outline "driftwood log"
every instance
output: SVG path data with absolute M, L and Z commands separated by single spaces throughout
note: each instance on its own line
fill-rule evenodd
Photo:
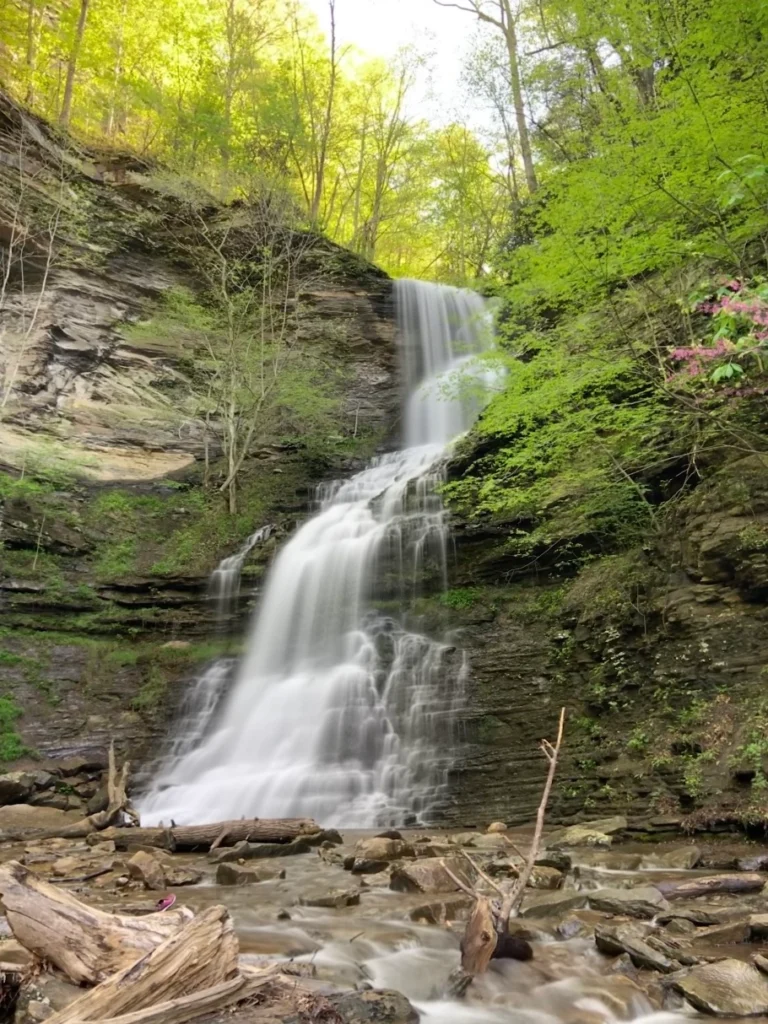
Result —
M 0 893 L 14 937 L 41 960 L 52 963 L 76 983 L 95 984 L 131 964 L 139 957 L 180 932 L 192 917 L 191 911 L 184 909 L 137 917 L 107 913 L 82 903 L 69 893 L 46 882 L 17 862 L 12 861 L 0 868 Z
M 96 842 L 114 840 L 117 849 L 124 849 L 135 844 L 153 847 L 170 851 L 215 849 L 220 846 L 231 846 L 243 841 L 262 842 L 288 842 L 298 837 L 316 834 L 322 830 L 312 819 L 296 818 L 292 819 L 244 819 L 197 826 L 174 826 L 167 828 L 109 828 L 99 833 Z
M 762 891 L 766 883 L 766 876 L 758 873 L 743 873 L 708 876 L 680 881 L 667 881 L 655 882 L 654 886 L 669 900 L 698 897 L 724 893 L 733 894 L 742 894 Z
M 157 1019 L 157 1006 L 186 996 L 185 1019 L 196 1015 L 194 995 L 205 1000 L 207 1009 L 211 1008 L 210 989 L 216 989 L 217 1005 L 240 989 L 246 981 L 238 973 L 238 941 L 227 908 L 215 905 L 192 919 L 182 929 L 139 959 L 132 962 L 49 1019 L 50 1024 L 65 1024 L 123 1018 L 130 1013 L 135 1020 Z M 153 1010 L 152 1018 L 136 1016 L 137 1011 Z
M 459 989 L 466 986 L 466 980 L 485 972 L 501 941 L 507 934 L 510 919 L 518 914 L 525 890 L 539 853 L 547 809 L 564 732 L 565 708 L 560 713 L 557 737 L 554 745 L 546 740 L 541 740 L 540 747 L 549 764 L 547 775 L 538 811 L 531 845 L 517 878 L 507 892 L 503 890 L 465 853 L 478 878 L 486 883 L 498 895 L 495 900 L 479 890 L 468 887 L 442 862 L 446 871 L 460 889 L 474 897 L 475 903 L 461 941 L 461 972 L 464 978 L 459 980 Z M 508 839 L 512 852 L 520 854 Z

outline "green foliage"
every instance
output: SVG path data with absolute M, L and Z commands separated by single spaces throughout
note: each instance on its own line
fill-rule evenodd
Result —
M 29 753 L 28 749 L 16 729 L 16 723 L 22 714 L 22 710 L 11 696 L 3 695 L 0 699 L 0 762 L 8 762 L 13 761 Z
M 473 606 L 481 596 L 481 591 L 477 588 L 455 588 L 443 592 L 440 596 L 440 603 L 446 607 L 455 610 L 464 610 Z

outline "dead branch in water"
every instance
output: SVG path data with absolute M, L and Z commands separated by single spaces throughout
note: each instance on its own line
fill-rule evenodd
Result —
M 459 886 L 475 898 L 475 906 L 465 929 L 461 944 L 461 968 L 463 973 L 469 977 L 486 972 L 501 937 L 507 933 L 510 919 L 517 915 L 529 880 L 538 856 L 546 815 L 564 732 L 565 712 L 563 707 L 560 714 L 557 737 L 554 745 L 544 738 L 539 746 L 549 763 L 547 775 L 539 806 L 531 845 L 518 876 L 507 893 L 503 894 L 501 901 L 491 899 L 479 891 L 460 884 L 455 876 L 450 875 Z M 501 895 L 501 889 L 467 857 L 481 878 Z M 510 846 L 518 852 L 510 841 Z

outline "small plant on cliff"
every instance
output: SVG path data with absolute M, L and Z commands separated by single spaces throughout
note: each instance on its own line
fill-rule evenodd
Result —
M 22 710 L 11 696 L 5 695 L 0 697 L 0 762 L 7 762 L 15 760 L 29 753 L 29 749 L 25 746 L 21 737 L 16 730 L 16 723 L 22 714 Z

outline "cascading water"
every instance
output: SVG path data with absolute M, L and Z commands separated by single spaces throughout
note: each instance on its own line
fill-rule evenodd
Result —
M 402 615 L 424 576 L 436 573 L 445 582 L 447 534 L 442 504 L 436 493 L 446 446 L 472 423 L 493 377 L 469 362 L 490 345 L 490 320 L 483 300 L 473 292 L 414 281 L 400 281 L 395 288 L 406 385 L 404 450 L 378 458 L 350 480 L 319 488 L 316 512 L 284 547 L 273 565 L 234 686 L 205 735 L 183 743 L 184 754 L 166 761 L 140 805 L 142 822 L 207 822 L 247 816 L 311 816 L 324 823 L 346 826 L 399 824 L 428 819 L 444 798 L 447 774 L 454 748 L 454 714 L 465 671 L 464 657 L 452 646 L 406 629 Z M 459 375 L 473 380 L 469 389 L 457 385 Z

